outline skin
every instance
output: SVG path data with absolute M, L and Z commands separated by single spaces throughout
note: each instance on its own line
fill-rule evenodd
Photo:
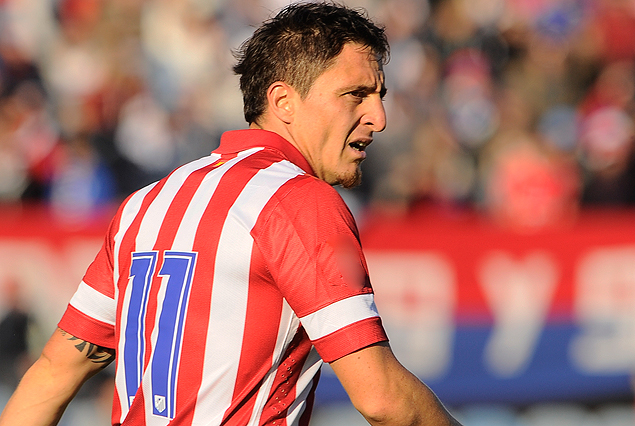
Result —
M 0 416 L 0 426 L 42 426 L 57 425 L 66 407 L 79 390 L 85 381 L 110 364 L 115 357 L 115 350 L 92 344 L 67 333 L 58 328 L 47 343 L 40 357 L 26 373 Z
M 372 426 L 462 426 L 459 422 L 451 415 L 432 391 L 397 360 L 387 342 L 383 342 L 365 348 L 336 360 L 330 364 L 353 404 Z
M 347 44 L 330 67 L 316 79 L 304 100 L 294 89 L 283 82 L 277 82 L 271 85 L 268 91 L 270 108 L 258 122 L 252 124 L 251 128 L 264 128 L 278 133 L 295 146 L 305 157 L 318 177 L 330 184 L 351 187 L 359 184 L 361 180 L 360 164 L 366 157 L 365 148 L 373 141 L 373 133 L 382 131 L 387 123 L 382 99 L 385 94 L 384 74 L 378 61 L 373 57 L 368 49 L 356 44 Z

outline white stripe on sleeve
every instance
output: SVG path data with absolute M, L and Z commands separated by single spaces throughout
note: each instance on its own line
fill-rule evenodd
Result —
M 360 294 L 339 301 L 329 305 L 313 313 L 300 318 L 300 320 L 310 339 L 314 341 L 356 322 L 366 319 L 379 316 L 374 301 L 374 294 Z
M 116 308 L 116 304 L 115 300 L 101 293 L 82 281 L 69 303 L 76 309 L 90 317 L 100 321 L 111 325 L 115 325 Z

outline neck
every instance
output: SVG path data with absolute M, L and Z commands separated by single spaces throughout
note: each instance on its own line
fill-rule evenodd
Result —
M 289 130 L 283 123 L 278 121 L 273 122 L 270 120 L 262 119 L 258 122 L 254 122 L 250 123 L 249 128 L 252 129 L 256 129 L 265 130 L 273 132 L 277 134 L 286 140 L 294 146 L 301 152 L 304 154 L 303 150 L 298 145 L 293 135 Z

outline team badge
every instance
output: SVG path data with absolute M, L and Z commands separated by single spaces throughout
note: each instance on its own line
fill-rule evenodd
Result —
M 154 395 L 154 403 L 155 407 L 158 412 L 163 412 L 166 408 L 166 398 L 163 396 L 158 395 Z

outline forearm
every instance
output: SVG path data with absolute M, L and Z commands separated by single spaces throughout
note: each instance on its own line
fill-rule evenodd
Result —
M 422 404 L 427 404 L 428 409 L 422 411 L 422 415 L 418 424 L 423 425 L 434 425 L 461 426 L 460 422 L 454 418 L 442 403 L 430 389 L 426 387 L 427 393 L 421 390 L 420 395 L 427 395 L 423 397 L 425 400 Z
M 404 377 L 399 382 L 399 386 L 392 388 L 388 385 L 389 390 L 387 394 L 392 396 L 381 401 L 366 401 L 367 405 L 360 410 L 370 424 L 376 426 L 461 426 L 459 422 L 452 416 L 433 392 L 417 378 L 405 369 L 403 373 Z
M 409 377 L 410 386 L 406 385 L 406 389 L 411 388 L 410 394 L 412 395 L 410 403 L 410 407 L 414 407 L 417 421 L 413 424 L 417 425 L 436 426 L 446 425 L 449 426 L 460 426 L 460 424 L 448 411 L 438 398 L 427 385 L 421 382 L 418 378 L 408 371 L 404 370 Z
M 77 391 L 72 384 L 55 372 L 51 367 L 50 360 L 41 356 L 25 374 L 22 380 L 0 416 L 0 426 L 8 426 L 19 425 L 23 426 L 56 425 L 59 421 L 66 407 Z
M 49 340 L 40 357 L 26 373 L 0 416 L 0 426 L 40 426 L 57 425 L 66 407 L 79 390 L 85 381 L 110 363 L 114 358 L 115 354 L 114 350 L 98 346 L 77 338 L 61 330 L 57 329 Z
M 381 343 L 356 352 L 331 363 L 332 367 L 348 394 L 353 404 L 372 426 L 460 426 L 459 422 L 454 419 L 432 391 L 414 375 L 397 361 L 387 343 Z

